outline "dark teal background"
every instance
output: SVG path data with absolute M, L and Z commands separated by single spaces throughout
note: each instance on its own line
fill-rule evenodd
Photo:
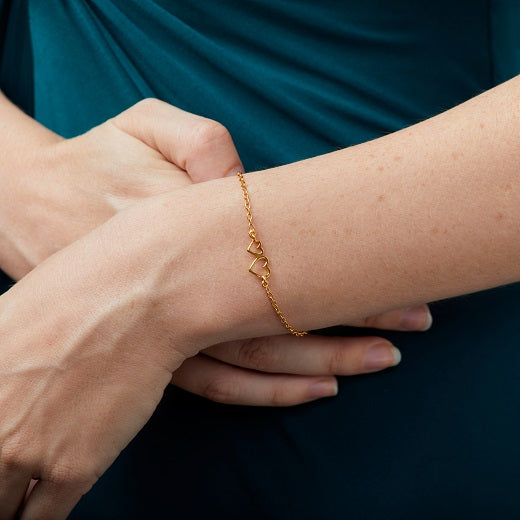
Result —
M 155 96 L 187 110 L 219 120 L 230 129 L 247 170 L 267 168 L 372 139 L 432 116 L 520 73 L 520 0 L 439 0 L 435 2 L 404 0 L 287 1 L 279 0 L 218 1 L 56 0 L 2 0 L 0 84 L 8 96 L 48 127 L 67 137 L 83 132 L 147 96 Z M 159 518 L 374 519 L 519 519 L 520 410 L 520 284 L 433 303 L 434 327 L 427 333 L 384 333 L 404 352 L 401 366 L 381 374 L 341 379 L 339 397 L 289 409 L 259 409 L 218 405 L 171 388 L 151 421 L 76 509 L 72 519 Z M 339 329 L 341 333 L 371 334 L 375 331 Z

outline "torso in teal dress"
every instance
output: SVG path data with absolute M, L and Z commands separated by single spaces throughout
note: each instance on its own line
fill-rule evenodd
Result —
M 520 2 L 514 0 L 396 1 L 366 0 L 225 0 L 204 2 L 115 0 L 3 0 L 1 85 L 7 94 L 47 126 L 65 136 L 77 135 L 147 96 L 156 96 L 180 107 L 222 121 L 231 132 L 248 171 L 290 162 L 368 140 L 418 122 L 469 98 L 520 72 Z M 293 519 L 511 519 L 520 517 L 517 488 L 520 481 L 520 328 L 519 309 L 520 283 L 432 304 L 434 327 L 427 333 L 383 333 L 403 349 L 403 364 L 382 374 L 342 379 L 337 398 L 288 409 L 262 409 L 217 405 L 170 387 L 155 416 L 75 510 L 72 519 L 159 518 Z M 342 333 L 371 334 L 375 331 L 342 329 Z

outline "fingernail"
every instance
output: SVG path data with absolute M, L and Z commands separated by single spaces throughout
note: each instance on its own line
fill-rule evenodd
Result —
M 315 383 L 309 388 L 309 398 L 319 398 L 333 396 L 337 395 L 338 391 L 338 385 L 337 380 L 333 379 L 329 379 L 325 380 L 322 380 Z
M 413 307 L 406 310 L 401 317 L 400 324 L 401 328 L 405 330 L 426 331 L 432 326 L 432 316 L 428 306 L 422 305 L 421 306 Z
M 401 360 L 401 354 L 399 350 L 389 343 L 383 342 L 375 344 L 365 353 L 364 363 L 366 370 L 378 370 L 397 365 Z

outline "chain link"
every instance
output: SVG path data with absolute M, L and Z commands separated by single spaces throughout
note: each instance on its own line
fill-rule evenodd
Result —
M 253 221 L 249 196 L 244 177 L 242 172 L 238 171 L 237 175 L 241 184 L 244 198 L 244 203 L 246 210 L 249 229 L 249 237 L 252 239 L 247 249 L 247 251 L 255 257 L 248 270 L 260 279 L 262 287 L 265 289 L 267 296 L 274 310 L 284 327 L 292 334 L 299 337 L 306 335 L 308 331 L 300 331 L 296 329 L 289 324 L 287 319 L 280 309 L 278 303 L 272 293 L 269 285 L 268 278 L 270 276 L 269 259 L 264 253 L 262 245 L 257 236 Z

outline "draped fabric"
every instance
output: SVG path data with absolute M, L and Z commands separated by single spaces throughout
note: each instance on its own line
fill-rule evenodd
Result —
M 520 73 L 520 3 L 515 0 L 439 0 L 432 2 L 409 0 L 320 0 L 227 0 L 199 2 L 164 0 L 0 0 L 0 86 L 8 96 L 45 125 L 66 137 L 78 135 L 145 97 L 153 96 L 224 123 L 231 132 L 247 170 L 267 168 L 376 138 L 436 114 Z M 434 327 L 427 333 L 382 333 L 403 350 L 403 364 L 381 374 L 341 379 L 339 397 L 284 410 L 223 406 L 169 387 L 154 417 L 74 511 L 71 519 L 138 518 L 342 518 L 364 519 L 517 518 L 520 513 L 517 485 L 520 480 L 520 409 L 520 322 L 518 318 L 520 283 L 432 304 Z M 376 331 L 341 328 L 332 332 L 347 334 L 372 334 Z

